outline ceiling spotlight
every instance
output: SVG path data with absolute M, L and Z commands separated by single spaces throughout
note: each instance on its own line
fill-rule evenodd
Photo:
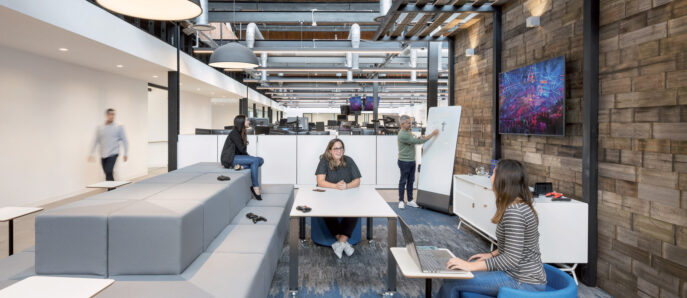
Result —
M 120 64 L 117 64 L 116 67 L 119 68 L 123 68 L 124 66 Z
M 62 52 L 66 52 L 70 50 L 66 48 L 65 48 L 59 48 L 58 50 Z
M 531 16 L 526 19 L 526 27 L 531 28 L 540 26 L 540 17 L 538 16 Z
M 469 48 L 465 50 L 465 53 L 466 57 L 470 57 L 474 55 L 475 51 L 474 52 L 474 48 Z
M 198 0 L 169 0 L 165 1 L 155 0 L 96 0 L 97 3 L 108 10 L 121 14 L 133 17 L 151 20 L 170 21 L 188 20 L 199 16 L 202 12 L 202 8 Z

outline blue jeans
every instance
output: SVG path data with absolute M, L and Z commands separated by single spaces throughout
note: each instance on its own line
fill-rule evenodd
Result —
M 471 279 L 453 280 L 445 280 L 439 291 L 439 297 L 443 297 L 460 298 L 460 292 L 468 292 L 496 297 L 500 288 L 505 287 L 521 290 L 530 291 L 543 291 L 547 288 L 545 284 L 532 284 L 519 282 L 502 271 L 480 271 L 478 272 L 472 272 L 475 277 Z
M 407 197 L 409 202 L 413 201 L 413 186 L 415 178 L 416 164 L 414 161 L 404 161 L 398 160 L 398 166 L 401 172 L 399 184 L 399 202 L 403 202 L 404 191 L 407 191 Z
M 263 165 L 264 161 L 262 157 L 258 157 L 246 155 L 235 155 L 233 167 L 237 164 L 241 165 L 245 168 L 250 168 L 253 187 L 260 187 L 259 180 L 259 167 Z

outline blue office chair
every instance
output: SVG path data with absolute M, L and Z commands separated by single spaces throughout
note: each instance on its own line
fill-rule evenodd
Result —
M 323 219 L 314 217 L 311 220 L 311 240 L 315 243 L 324 246 L 331 246 L 336 240 L 327 227 Z M 362 231 L 361 226 L 361 220 L 360 218 L 351 236 L 348 241 L 352 245 L 357 244 L 361 239 L 361 235 Z M 341 217 L 337 219 L 341 222 Z
M 504 287 L 500 288 L 498 294 L 498 298 L 527 298 L 531 297 L 538 298 L 576 298 L 578 290 L 577 286 L 572 277 L 557 268 L 547 264 L 544 264 L 544 268 L 546 273 L 547 279 L 546 291 L 542 292 L 535 292 L 518 290 Z M 459 298 L 491 298 L 491 296 L 484 295 L 467 292 L 460 292 Z

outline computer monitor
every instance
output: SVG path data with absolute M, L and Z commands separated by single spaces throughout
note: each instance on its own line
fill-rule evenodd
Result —
M 342 121 L 340 125 L 339 126 L 339 131 L 351 131 L 351 122 L 347 121 Z
M 375 102 L 373 97 L 371 96 L 367 96 L 364 100 L 364 111 L 373 111 Z M 379 99 L 379 97 L 377 97 L 377 102 Z
M 359 96 L 354 96 L 349 99 L 350 107 L 350 111 L 353 112 L 358 112 L 362 110 L 362 98 Z
M 341 114 L 344 115 L 348 115 L 352 112 L 351 111 L 350 105 L 342 105 L 340 106 Z
M 336 120 L 328 120 L 327 122 L 327 126 L 330 127 L 334 127 L 338 126 L 338 121 Z
M 268 126 L 257 126 L 253 129 L 255 129 L 255 134 L 258 135 L 268 135 L 270 131 L 270 127 Z
M 251 126 L 268 126 L 269 124 L 269 119 L 267 118 L 249 118 Z
M 324 131 L 325 126 L 324 123 L 325 122 L 316 122 L 315 125 L 315 130 L 318 131 Z
M 342 121 L 348 121 L 348 116 L 344 114 L 345 115 L 337 115 L 337 120 L 339 124 Z

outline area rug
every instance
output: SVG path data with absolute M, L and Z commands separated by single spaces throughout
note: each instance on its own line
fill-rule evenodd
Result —
M 366 230 L 363 225 L 363 240 L 353 247 L 357 250 L 351 257 L 336 258 L 331 248 L 319 246 L 310 242 L 299 250 L 299 288 L 298 297 L 380 297 L 385 291 L 385 280 L 387 264 L 387 219 L 374 219 L 374 248 L 370 246 L 366 240 Z M 459 222 L 458 217 L 419 208 L 398 209 L 397 204 L 391 203 L 391 208 L 410 225 L 417 245 L 431 245 L 448 248 L 457 256 L 467 258 L 476 253 L 488 251 L 489 247 L 486 241 L 467 228 L 456 229 Z M 288 280 L 289 246 L 285 243 L 270 290 L 270 297 L 288 297 Z M 394 297 L 425 297 L 425 280 L 404 278 L 397 270 L 397 291 Z M 399 226 L 397 230 L 397 246 L 401 246 L 405 243 Z M 433 291 L 436 295 L 442 281 L 435 280 L 433 284 Z M 306 239 L 309 239 L 309 229 Z

